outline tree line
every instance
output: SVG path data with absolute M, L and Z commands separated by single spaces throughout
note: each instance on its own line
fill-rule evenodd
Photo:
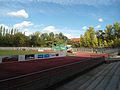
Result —
M 19 30 L 13 28 L 11 29 L 6 29 L 5 27 L 1 26 L 0 27 L 0 46 L 5 47 L 9 46 L 10 47 L 51 47 L 53 43 L 54 44 L 66 44 L 66 43 L 69 39 L 61 33 L 57 34 L 55 34 L 52 32 L 48 34 L 49 33 L 46 33 L 36 32 L 28 36 L 25 35 L 25 31 L 24 33 L 20 32 L 19 31 Z
M 80 38 L 80 42 L 79 47 L 93 47 L 97 48 L 108 47 L 120 47 L 120 23 L 117 22 L 111 25 L 107 25 L 105 29 L 106 30 L 96 30 L 92 27 L 89 27 L 84 34 L 85 35 L 81 35 Z
M 79 42 L 75 42 L 69 39 L 65 36 L 64 37 L 63 33 L 54 34 L 53 32 L 49 33 L 50 34 L 46 33 L 36 32 L 28 36 L 24 35 L 26 34 L 18 31 L 20 30 L 16 29 L 12 28 L 13 29 L 6 29 L 5 27 L 1 26 L 0 27 L 0 46 L 18 47 L 50 47 L 54 44 L 63 44 L 67 45 L 68 44 L 73 46 L 71 47 L 85 47 L 94 48 L 111 47 L 120 47 L 120 23 L 117 22 L 111 25 L 107 25 L 105 29 L 106 30 L 96 30 L 92 27 L 90 27 L 85 31 L 84 35 L 80 35 L 80 40 Z

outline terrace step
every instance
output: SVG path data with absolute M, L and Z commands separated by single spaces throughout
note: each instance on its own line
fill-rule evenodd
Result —
M 115 63 L 105 64 L 103 65 L 98 67 L 83 75 L 76 78 L 72 81 L 70 81 L 64 85 L 60 86 L 59 87 L 54 89 L 55 90 L 66 90 L 64 89 L 69 90 L 120 90 L 120 62 L 113 62 Z
M 103 77 L 98 77 L 101 76 L 104 73 L 105 76 L 109 72 L 109 70 L 111 70 L 111 68 L 113 68 L 114 67 L 114 64 L 111 64 L 107 66 L 106 68 L 101 71 L 98 74 L 91 78 L 90 80 L 89 80 L 79 88 L 77 90 L 84 90 L 87 89 L 87 88 L 90 89 L 90 88 L 94 88 L 103 79 Z M 105 72 L 105 73 L 104 72 Z M 93 82 L 94 82 L 94 83 Z M 92 83 L 93 83 L 93 84 Z M 92 84 L 92 85 L 91 85 Z

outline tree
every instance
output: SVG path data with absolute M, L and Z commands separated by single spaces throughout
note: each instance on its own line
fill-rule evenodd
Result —
M 32 47 L 32 45 L 35 46 L 41 46 L 41 38 L 40 40 L 41 33 L 40 32 L 36 32 L 34 33 L 30 36 L 31 38 L 31 43 L 30 41 Z
M 53 41 L 54 39 L 54 34 L 55 33 L 51 32 L 49 34 L 49 40 Z
M 27 46 L 27 42 L 30 42 L 27 40 L 29 40 L 27 36 L 26 36 L 20 32 L 19 32 L 15 34 L 14 37 L 14 45 L 17 46 Z
M 98 40 L 98 46 L 100 47 L 104 47 L 104 44 L 105 34 L 103 30 L 99 30 L 96 32 L 96 36 Z
M 108 42 L 112 40 L 113 40 L 113 34 L 114 34 L 112 25 L 107 25 L 106 28 L 105 32 L 105 36 L 107 41 Z
M 2 31 L 3 31 L 3 36 L 5 36 L 5 29 L 6 31 L 5 26 Z
M 80 37 L 80 47 L 84 47 L 84 38 L 82 34 Z
M 117 22 L 113 24 L 113 28 L 114 36 L 113 34 L 114 40 L 114 45 L 112 46 L 117 47 L 119 47 L 120 45 L 120 23 Z
M 120 23 L 117 22 L 113 24 L 114 36 L 118 38 L 120 38 Z
M 2 28 L 4 27 L 0 26 L 0 46 L 2 46 L 3 41 L 2 32 Z
M 93 27 L 89 27 L 85 33 L 84 36 L 84 43 L 85 45 L 83 46 L 88 47 L 94 47 L 96 42 L 95 41 L 95 37 L 96 39 L 95 35 L 95 31 Z
M 14 29 L 12 27 L 11 31 L 11 35 L 13 35 Z

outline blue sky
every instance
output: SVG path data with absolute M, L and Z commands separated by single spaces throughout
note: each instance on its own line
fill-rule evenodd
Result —
M 28 35 L 36 31 L 45 32 L 53 32 L 57 33 L 61 32 L 63 33 L 70 38 L 76 37 L 80 37 L 80 34 L 83 34 L 87 28 L 91 26 L 95 28 L 96 30 L 101 29 L 103 29 L 104 30 L 106 25 L 111 24 L 112 24 L 115 22 L 120 22 L 120 0 L 0 0 L 0 24 L 5 26 L 7 28 L 13 28 L 11 27 L 17 28 L 22 31 L 25 31 L 27 35 Z

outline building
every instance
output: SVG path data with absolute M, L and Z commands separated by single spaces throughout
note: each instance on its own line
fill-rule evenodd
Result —
M 71 41 L 78 42 L 80 42 L 80 38 L 71 38 Z

